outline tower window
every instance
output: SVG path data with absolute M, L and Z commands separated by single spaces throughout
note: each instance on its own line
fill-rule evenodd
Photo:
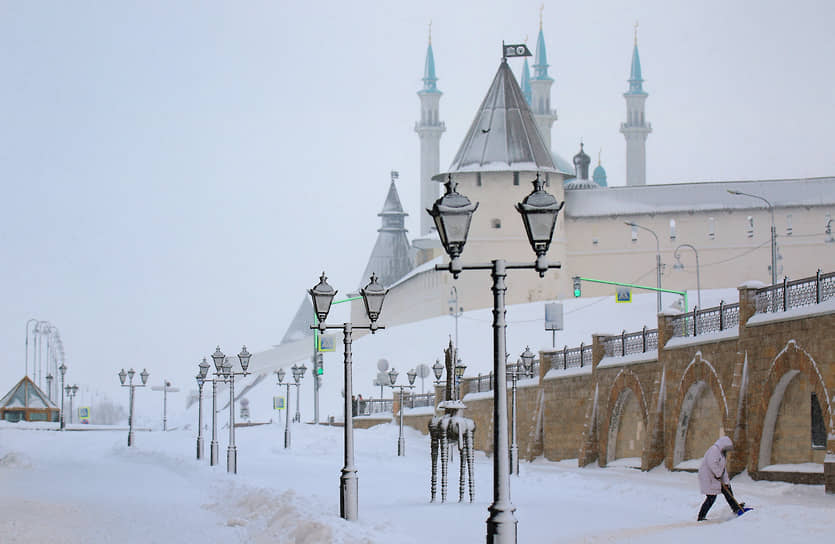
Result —
M 491 220 L 491 227 L 495 229 L 500 229 L 501 227 L 501 219 L 496 218 Z
M 519 186 L 520 182 L 519 177 L 519 173 L 518 171 L 514 171 L 513 174 L 513 185 L 515 186 Z

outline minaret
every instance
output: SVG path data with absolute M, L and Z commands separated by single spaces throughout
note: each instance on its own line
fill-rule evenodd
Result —
M 549 77 L 546 50 L 543 32 L 542 13 L 542 7 L 540 13 L 540 25 L 535 54 L 535 61 L 533 65 L 534 74 L 530 81 L 531 93 L 531 99 L 530 104 L 534 119 L 547 149 L 551 151 L 551 129 L 557 118 L 556 110 L 552 110 L 550 101 L 551 89 L 554 80 Z
M 423 88 L 417 93 L 420 98 L 421 106 L 421 117 L 414 127 L 420 138 L 420 210 L 430 209 L 440 194 L 440 184 L 432 180 L 432 176 L 440 172 L 440 138 L 445 129 L 445 124 L 439 120 L 439 101 L 442 93 L 437 89 L 433 51 L 431 41 L 431 22 L 425 64 L 423 83 Z M 431 217 L 426 213 L 420 213 L 420 236 L 429 234 L 434 225 Z
M 530 82 L 530 71 L 528 62 L 527 57 L 525 57 L 520 82 L 520 86 L 523 95 L 529 107 L 532 105 L 532 92 Z
M 621 124 L 620 131 L 624 134 L 626 141 L 626 161 L 627 165 L 626 182 L 628 186 L 641 185 L 646 185 L 646 141 L 648 134 L 652 131 L 651 124 L 645 121 L 645 102 L 648 95 L 643 89 L 642 84 L 643 82 L 637 43 L 637 31 L 638 25 L 636 21 L 634 43 L 629 84 L 629 90 L 624 94 L 627 108 L 627 121 Z

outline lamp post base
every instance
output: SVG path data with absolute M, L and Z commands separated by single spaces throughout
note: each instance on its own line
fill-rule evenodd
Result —
M 286 449 L 290 448 L 291 444 L 291 436 L 289 428 L 285 428 L 284 437 L 284 448 Z
M 203 458 L 204 450 L 204 441 L 202 437 L 198 437 L 197 439 L 196 446 L 196 459 L 200 460 L 201 459 Z
M 227 450 L 227 472 L 235 474 L 237 473 L 236 458 L 236 447 L 230 445 Z
M 134 443 L 134 433 L 133 431 L 129 431 L 128 436 L 128 442 L 127 440 L 128 447 L 132 447 Z
M 487 521 L 487 536 L 486 540 L 487 544 L 517 544 L 517 521 L 513 513 L 515 509 L 512 505 L 502 506 L 494 504 L 489 507 L 490 514 Z
M 214 466 L 218 464 L 219 454 L 219 445 L 217 441 L 213 440 L 210 444 L 210 466 Z
M 400 456 L 405 456 L 405 440 L 403 436 L 401 435 L 398 440 L 398 446 L 397 455 Z
M 350 521 L 356 521 L 358 518 L 358 480 L 356 470 L 343 468 L 340 480 L 340 516 L 344 519 Z
M 513 444 L 510 449 L 509 455 L 510 469 L 510 474 L 514 474 L 519 475 L 519 459 L 518 448 L 516 444 Z

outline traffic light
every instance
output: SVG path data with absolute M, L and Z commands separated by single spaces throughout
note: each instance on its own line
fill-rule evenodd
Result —
M 316 353 L 314 371 L 315 375 L 319 376 L 323 375 L 323 353 Z
M 573 279 L 573 283 L 574 297 L 576 298 L 581 296 L 581 280 L 579 276 L 575 276 L 571 279 Z

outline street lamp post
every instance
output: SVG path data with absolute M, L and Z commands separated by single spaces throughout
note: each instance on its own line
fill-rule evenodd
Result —
M 252 355 L 247 350 L 245 344 L 241 351 L 237 356 L 239 360 L 242 372 L 235 372 L 231 362 L 218 346 L 212 356 L 218 375 L 217 379 L 229 383 L 230 390 L 229 405 L 230 410 L 229 417 L 229 444 L 227 450 L 227 472 L 237 474 L 237 451 L 235 441 L 235 424 L 234 407 L 235 403 L 234 390 L 234 382 L 235 376 L 245 376 L 249 374 L 247 370 Z
M 285 421 L 284 444 L 285 449 L 290 447 L 291 442 L 290 421 L 289 399 L 290 381 L 284 383 L 284 379 L 286 372 L 282 367 L 276 373 L 278 381 L 278 385 L 286 385 L 286 392 L 284 408 L 285 408 Z
M 25 375 L 28 376 L 28 372 L 29 364 L 28 366 L 29 358 L 28 354 L 29 352 L 29 335 L 30 323 L 35 323 L 37 327 L 38 319 L 30 318 L 26 323 L 25 346 Z M 33 368 L 34 370 L 34 363 Z
M 774 205 L 768 200 L 761 196 L 734 190 L 728 189 L 727 192 L 733 195 L 739 195 L 746 196 L 758 199 L 766 203 L 770 212 L 771 222 L 771 281 L 772 285 L 777 284 L 777 258 L 776 229 L 774 215 Z
M 129 414 L 128 421 L 129 425 L 128 442 L 128 447 L 133 446 L 134 440 L 134 432 L 133 428 L 134 416 L 134 406 L 135 388 L 146 386 L 149 375 L 148 371 L 145 368 L 140 374 L 141 384 L 133 384 L 133 380 L 135 373 L 134 369 L 131 367 L 127 373 L 123 368 L 118 374 L 122 387 L 129 387 Z M 124 383 L 128 377 L 128 384 Z
M 659 290 L 657 292 L 657 312 L 660 313 L 662 309 L 662 292 L 660 291 L 661 287 L 661 269 L 660 246 L 659 238 L 653 230 L 631 221 L 627 221 L 624 223 L 632 228 L 632 240 L 633 242 L 637 241 L 637 229 L 641 229 L 651 233 L 655 237 L 656 245 L 656 261 L 657 283 L 657 287 Z
M 59 426 L 61 430 L 64 430 L 66 425 L 65 422 L 64 399 L 64 383 L 67 366 L 62 362 L 58 369 L 60 373 L 61 385 L 59 389 L 61 396 L 61 401 L 60 422 Z
M 202 392 L 210 366 L 205 357 L 204 357 L 198 366 L 199 370 L 196 379 L 198 386 L 198 431 L 196 449 L 196 458 L 199 460 L 203 458 L 204 448 L 202 409 Z
M 78 385 L 67 385 L 65 386 L 67 396 L 69 399 L 69 407 L 70 405 L 69 411 L 70 419 L 69 423 L 72 424 L 73 416 L 73 399 L 77 393 L 78 389 Z
M 693 245 L 685 243 L 679 245 L 675 248 L 674 255 L 676 262 L 673 266 L 674 269 L 684 269 L 684 266 L 681 262 L 679 252 L 680 248 L 686 247 L 694 250 L 696 261 L 697 296 L 697 304 L 699 309 L 702 309 L 700 294 L 700 268 L 698 251 Z
M 455 349 L 457 349 L 459 345 L 458 324 L 458 320 L 463 314 L 463 307 L 459 306 L 458 292 L 456 286 L 452 286 L 450 291 L 449 308 L 449 312 L 455 321 Z
M 463 266 L 460 262 L 460 256 L 466 242 L 472 216 L 478 206 L 456 191 L 456 183 L 450 174 L 446 183 L 446 193 L 434 203 L 432 209 L 426 210 L 433 218 L 443 245 L 450 259 L 449 265 L 436 265 L 435 270 L 448 270 L 456 279 L 463 270 L 490 270 L 493 281 L 493 359 L 495 380 L 493 409 L 493 452 L 508 452 L 508 435 L 506 367 L 506 278 L 508 269 L 535 269 L 543 278 L 548 269 L 561 267 L 560 263 L 549 263 L 546 255 L 551 242 L 559 213 L 565 202 L 558 203 L 555 197 L 543 189 L 543 181 L 537 172 L 533 190 L 516 208 L 522 217 L 528 239 L 536 255 L 535 263 L 508 263 L 503 259 L 494 259 L 492 263 Z M 511 544 L 517 541 L 517 521 L 514 514 L 515 508 L 511 502 L 509 488 L 509 460 L 507 455 L 499 454 L 493 456 L 493 502 L 490 506 L 487 522 L 487 544 Z
M 326 325 L 326 319 L 336 292 L 326 281 L 324 271 L 320 278 L 320 282 L 309 291 L 319 323 L 310 327 L 317 328 L 323 334 L 328 329 L 342 329 L 344 346 L 344 464 L 340 478 L 340 514 L 343 519 L 355 521 L 358 517 L 358 480 L 354 457 L 352 403 L 352 354 L 351 349 L 353 329 L 370 330 L 372 334 L 386 326 L 377 324 L 377 320 L 381 311 L 385 296 L 388 290 L 378 283 L 376 274 L 372 274 L 370 281 L 361 291 L 365 309 L 370 322 L 368 325 L 356 325 L 348 321 L 342 325 Z
M 409 385 L 396 385 L 396 381 L 399 373 L 394 367 L 388 372 L 389 382 L 390 382 L 388 386 L 392 388 L 392 392 L 396 387 L 400 392 L 399 415 L 399 430 L 397 454 L 399 456 L 405 456 L 405 439 L 403 433 L 404 397 L 404 389 L 412 389 L 416 375 L 414 369 L 407 373 L 409 381 Z
M 297 392 L 296 395 L 296 411 L 294 417 L 294 422 L 300 422 L 301 419 L 299 405 L 300 407 L 300 384 L 302 380 L 307 369 L 307 367 L 303 363 L 300 365 L 293 365 L 292 369 L 293 371 L 293 379 L 294 379 Z
M 46 377 L 48 393 L 48 397 L 51 402 L 52 398 L 52 383 L 54 378 L 51 372 L 49 373 L 48 373 Z

